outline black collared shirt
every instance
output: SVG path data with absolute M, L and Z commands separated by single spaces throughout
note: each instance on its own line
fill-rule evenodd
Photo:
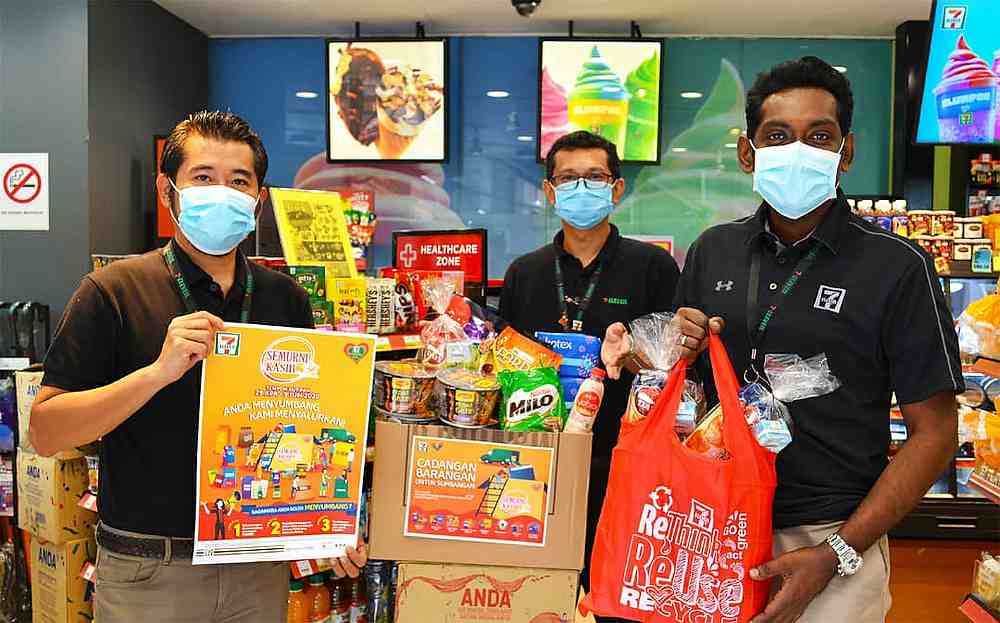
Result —
M 561 264 L 567 297 L 582 299 L 598 264 L 603 267 L 593 298 L 583 317 L 583 333 L 603 339 L 608 327 L 615 322 L 625 323 L 652 312 L 669 311 L 679 276 L 679 270 L 673 258 L 661 248 L 621 236 L 618 229 L 612 225 L 610 234 L 597 259 L 585 267 L 563 248 L 563 233 L 559 232 L 552 243 L 515 260 L 508 269 L 500 301 L 499 315 L 525 336 L 533 337 L 536 331 L 565 332 L 559 321 L 562 311 L 557 294 L 554 263 L 557 256 Z M 617 439 L 620 420 L 624 412 L 632 376 L 625 373 L 619 381 L 608 380 L 600 413 L 595 422 L 593 452 L 595 463 L 607 463 Z M 577 307 L 569 304 L 569 319 L 576 318 Z
M 842 194 L 809 240 L 785 247 L 765 228 L 768 209 L 764 204 L 752 217 L 708 229 L 690 248 L 678 291 L 676 305 L 696 308 L 727 321 L 722 336 L 738 376 L 747 369 L 750 355 L 748 332 L 747 290 L 751 252 L 755 246 L 761 249 L 758 308 L 750 321 L 755 326 L 764 310 L 776 302 L 779 306 L 765 334 L 758 361 L 763 362 L 763 353 L 794 353 L 806 358 L 825 352 L 832 372 L 843 385 L 828 395 L 788 404 L 794 424 L 792 443 L 777 456 L 778 487 L 774 505 L 774 526 L 780 528 L 848 519 L 873 486 L 887 464 L 890 400 L 894 391 L 901 405 L 920 402 L 942 392 L 964 391 L 957 338 L 931 258 L 912 242 L 870 225 L 852 214 Z M 814 245 L 820 245 L 818 256 L 791 294 L 781 300 L 780 291 L 798 261 Z
M 187 314 L 182 298 L 159 250 L 112 264 L 85 277 L 67 307 L 47 355 L 42 384 L 68 391 L 80 391 L 105 386 L 157 360 L 170 322 L 175 317 Z M 102 521 L 115 528 L 139 533 L 188 538 L 193 535 L 195 508 L 195 459 L 201 371 L 199 363 L 178 381 L 164 388 L 127 420 L 102 438 L 98 509 Z M 249 264 L 255 278 L 250 323 L 303 328 L 314 327 L 308 296 L 291 278 L 256 264 Z M 238 254 L 236 280 L 224 299 L 218 285 L 175 244 L 177 261 L 199 307 L 229 322 L 239 322 L 246 280 L 244 257 Z

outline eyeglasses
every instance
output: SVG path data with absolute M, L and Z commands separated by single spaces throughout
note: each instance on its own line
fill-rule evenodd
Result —
M 561 175 L 550 178 L 551 183 L 556 187 L 563 190 L 574 190 L 579 187 L 581 180 L 584 184 L 585 188 L 592 190 L 597 190 L 605 188 L 616 179 L 610 174 L 597 173 L 593 173 L 585 177 L 581 177 L 574 175 Z

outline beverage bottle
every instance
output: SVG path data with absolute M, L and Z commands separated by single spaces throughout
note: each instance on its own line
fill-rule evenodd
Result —
M 350 608 L 351 606 L 350 623 L 369 623 L 369 601 L 364 576 L 352 580 Z
M 289 594 L 287 623 L 310 623 L 310 606 L 308 598 L 304 591 L 303 581 L 293 579 L 290 583 L 290 590 Z
M 565 432 L 580 433 L 586 433 L 591 431 L 602 402 L 604 394 L 604 387 L 603 382 L 606 376 L 604 370 L 594 368 L 589 379 L 582 384 L 576 397 L 565 427 Z
M 343 580 L 335 580 L 330 593 L 331 607 L 331 612 L 330 623 L 350 623 L 351 609 L 351 605 L 349 589 L 345 584 Z
M 331 596 L 325 586 L 323 574 L 316 574 L 309 577 L 309 591 L 307 594 L 310 601 L 311 609 L 309 623 L 329 623 L 331 619 Z

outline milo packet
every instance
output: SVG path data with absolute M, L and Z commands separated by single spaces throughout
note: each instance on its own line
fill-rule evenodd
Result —
M 561 383 L 555 368 L 547 367 L 527 370 L 501 371 L 497 376 L 502 389 L 503 401 L 500 413 L 500 424 L 504 430 L 524 432 L 561 432 L 567 417 L 567 413 L 563 397 Z
M 304 289 L 309 294 L 310 298 L 321 299 L 326 299 L 326 288 L 325 267 L 321 266 L 296 266 L 294 265 L 285 267 L 284 271 L 295 280 L 298 285 Z

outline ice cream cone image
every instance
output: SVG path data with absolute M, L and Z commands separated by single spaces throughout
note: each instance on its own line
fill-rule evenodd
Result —
M 547 69 L 543 68 L 542 74 L 541 117 L 540 157 L 544 159 L 547 155 L 553 143 L 561 137 L 573 131 L 573 127 L 569 124 L 566 91 L 562 86 L 553 80 Z
M 381 157 L 388 160 L 401 159 L 421 132 L 430 118 L 441 108 L 443 100 L 443 87 L 430 76 L 417 68 L 389 65 L 382 77 L 382 85 L 377 89 L 378 101 L 377 110 L 379 129 L 375 145 Z
M 939 139 L 943 142 L 965 143 L 970 142 L 993 142 L 996 122 L 998 85 L 1000 81 L 990 68 L 989 64 L 970 49 L 963 35 L 959 35 L 956 45 L 945 64 L 940 83 L 934 90 L 938 106 Z
M 593 46 L 589 60 L 582 67 L 573 89 L 568 96 L 568 118 L 570 123 L 578 129 L 586 130 L 600 135 L 617 145 L 621 154 L 625 143 L 630 96 L 618 76 L 601 56 L 597 46 Z
M 659 78 L 660 62 L 659 53 L 655 53 L 627 76 L 625 86 L 630 95 L 628 119 L 624 149 L 625 159 L 631 160 L 654 161 L 657 157 L 659 98 Z

